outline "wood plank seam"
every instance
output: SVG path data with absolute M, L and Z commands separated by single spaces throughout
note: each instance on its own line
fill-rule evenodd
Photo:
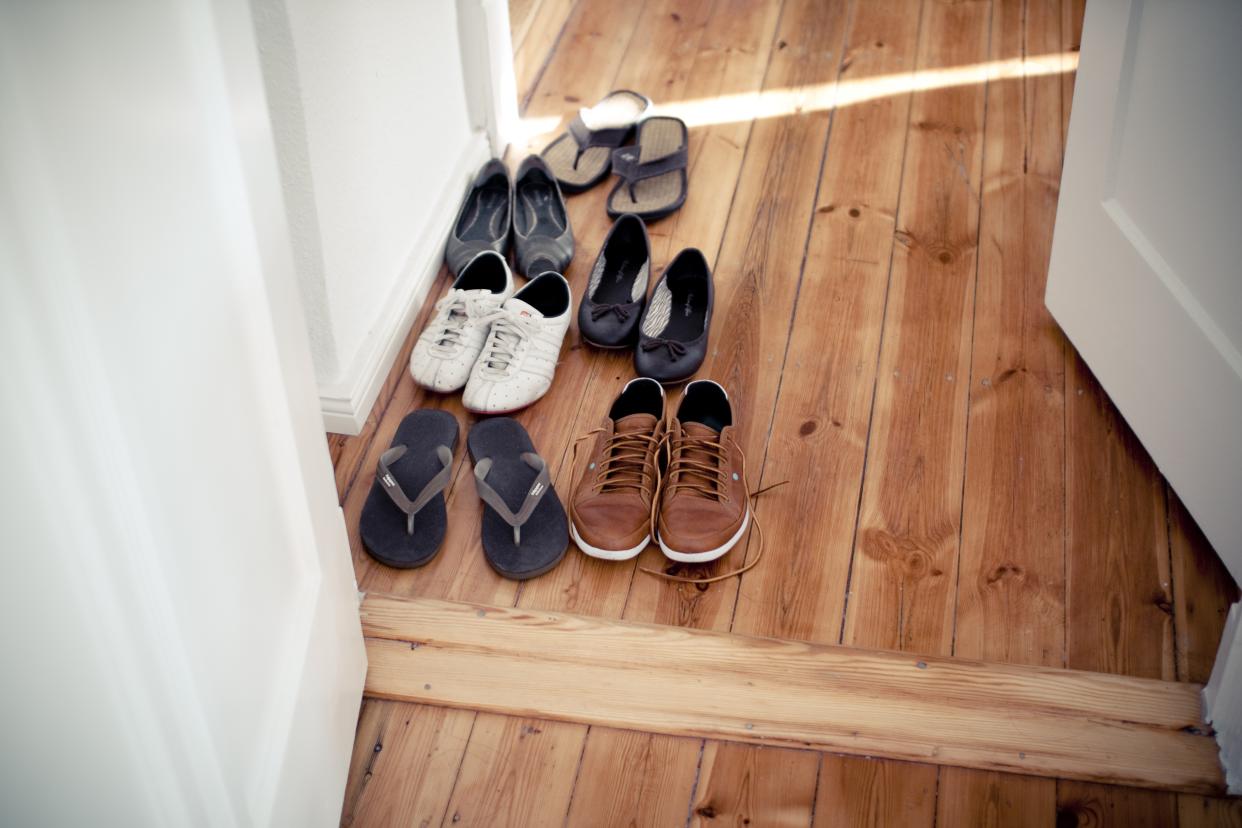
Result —
M 958 551 L 954 558 L 954 580 L 953 593 L 950 599 L 953 605 L 953 623 L 950 635 L 950 654 L 956 651 L 958 608 L 958 597 L 960 593 L 961 557 L 965 520 L 970 425 L 971 395 L 970 390 L 973 386 L 976 320 L 979 272 L 982 256 L 977 253 L 983 226 L 982 218 L 983 191 L 987 158 L 987 128 L 990 79 L 983 82 L 983 107 L 980 132 L 980 173 L 975 202 L 976 254 L 974 258 L 974 272 L 971 301 L 971 340 L 968 348 L 971 358 L 968 363 L 961 465 L 963 470 L 959 498 L 958 523 Z M 995 0 L 989 4 L 987 56 L 992 57 L 993 19 L 995 12 Z M 1026 15 L 1024 9 L 1022 24 L 1025 30 Z M 1023 52 L 1025 58 L 1025 38 L 1022 38 Z
M 542 80 L 544 72 L 551 61 L 565 32 L 569 27 L 569 23 L 573 16 L 571 8 L 571 13 L 565 16 L 557 33 L 545 56 L 530 82 L 529 89 L 523 99 L 519 101 L 520 111 L 523 116 Z
M 883 349 L 889 298 L 891 291 L 893 269 L 896 253 L 896 243 L 890 245 L 885 292 L 881 316 L 881 323 L 878 346 L 875 352 L 870 406 L 863 450 L 863 473 L 859 476 L 853 536 L 851 542 L 839 631 L 836 640 L 839 644 L 844 642 L 849 605 L 852 594 L 851 586 L 855 569 L 854 564 L 857 554 L 859 529 L 861 524 L 863 501 L 868 465 L 868 455 L 871 444 L 879 379 L 879 369 Z M 905 137 L 903 141 L 900 178 L 898 183 L 895 215 L 900 215 L 913 106 L 907 106 Z M 921 41 L 925 15 L 926 3 L 920 3 L 918 23 L 916 27 L 915 42 Z M 896 224 L 894 224 L 894 238 L 896 234 Z
M 802 285 L 804 281 L 808 254 L 825 165 L 836 115 L 836 107 L 829 114 L 828 126 L 823 139 L 815 187 L 811 199 L 811 208 L 808 212 L 807 224 L 798 274 L 798 279 L 790 309 L 787 327 L 790 331 L 785 340 L 776 390 L 768 416 L 768 425 L 763 442 L 764 452 L 759 464 L 757 482 L 763 481 L 771 444 L 772 430 L 776 421 L 776 414 L 780 400 L 793 336 L 794 321 L 797 315 Z M 857 8 L 856 2 L 850 2 L 838 49 L 838 56 L 832 82 L 834 86 L 838 85 L 845 61 L 851 21 Z M 744 566 L 750 559 L 753 531 L 746 536 L 741 562 Z M 731 630 L 735 620 L 739 601 L 735 594 L 728 625 Z M 739 579 L 738 589 L 740 594 L 740 581 L 746 577 L 744 573 Z M 757 504 L 752 504 L 752 510 L 759 512 Z M 781 28 L 778 19 L 777 32 Z

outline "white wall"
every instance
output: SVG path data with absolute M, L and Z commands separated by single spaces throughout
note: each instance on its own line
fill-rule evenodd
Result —
M 468 176 L 488 157 L 485 134 L 473 124 L 464 84 L 457 11 L 454 0 L 358 0 L 254 0 L 254 13 L 290 224 L 294 238 L 300 290 L 305 307 L 317 380 L 330 428 L 347 431 L 360 424 L 439 262 L 443 240 Z
M 0 347 L 4 360 L 0 429 L 6 442 L 0 501 L 0 822 L 9 825 L 336 825 L 365 669 L 349 548 L 322 431 L 249 6 L 244 0 L 46 0 L 0 6 Z

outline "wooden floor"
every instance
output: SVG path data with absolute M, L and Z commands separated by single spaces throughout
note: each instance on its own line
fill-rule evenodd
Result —
M 362 590 L 533 608 L 785 638 L 1187 681 L 1207 679 L 1234 583 L 1042 303 L 1082 14 L 1081 2 L 898 0 L 511 0 L 519 95 L 536 150 L 565 117 L 614 88 L 634 88 L 698 120 L 691 132 L 690 196 L 682 211 L 650 228 L 658 267 L 684 246 L 699 246 L 714 263 L 717 292 L 711 354 L 699 375 L 721 381 L 733 396 L 753 485 L 791 480 L 756 506 L 769 534 L 764 559 L 746 576 L 701 587 L 674 584 L 571 552 L 555 571 L 523 586 L 494 576 L 479 552 L 479 502 L 462 453 L 449 497 L 449 534 L 439 558 L 423 570 L 397 571 L 375 564 L 362 551 L 356 528 L 377 460 L 405 413 L 422 405 L 450 410 L 470 426 L 459 400 L 418 391 L 404 370 L 411 336 L 361 437 L 329 439 Z M 363 706 L 342 817 L 350 825 L 1177 825 L 1242 824 L 1239 801 L 634 732 L 367 699 Z M 552 392 L 521 416 L 563 493 L 569 489 L 571 439 L 596 423 L 632 369 L 628 357 L 585 349 L 571 330 Z M 569 200 L 579 252 L 567 275 L 578 297 L 608 226 L 602 187 Z M 723 560 L 694 572 L 727 572 L 751 552 L 743 544 Z M 637 565 L 666 566 L 650 548 Z

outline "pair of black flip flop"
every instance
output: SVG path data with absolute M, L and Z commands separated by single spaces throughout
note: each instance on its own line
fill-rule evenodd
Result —
M 569 124 L 567 130 L 544 149 L 542 157 L 565 193 L 578 193 L 595 186 L 611 172 L 620 179 L 609 194 L 606 203 L 607 213 L 614 218 L 627 214 L 637 215 L 646 221 L 654 221 L 678 210 L 685 202 L 688 190 L 688 133 L 684 121 L 674 117 L 649 115 L 653 105 L 650 99 L 638 92 L 623 89 L 611 92 L 592 107 L 582 109 Z
M 531 579 L 556 567 L 568 549 L 567 517 L 552 485 L 546 462 L 537 454 L 526 430 L 515 419 L 499 417 L 479 421 L 469 432 L 467 443 L 474 469 L 476 489 L 485 506 L 480 535 L 486 560 L 502 576 L 517 580 Z M 452 463 L 459 433 L 457 418 L 445 411 L 423 409 L 407 415 L 398 428 L 390 448 L 381 455 L 372 489 L 361 514 L 360 532 L 367 553 L 383 564 L 401 569 L 427 565 L 439 551 L 448 529 L 444 491 L 452 481 Z

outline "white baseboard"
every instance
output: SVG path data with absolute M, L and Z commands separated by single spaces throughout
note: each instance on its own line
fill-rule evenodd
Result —
M 487 133 L 475 132 L 464 147 L 430 214 L 432 218 L 423 228 L 390 295 L 382 306 L 382 315 L 375 322 L 342 380 L 320 389 L 320 400 L 325 428 L 328 432 L 355 435 L 361 431 L 407 335 L 439 271 L 443 258 L 444 246 L 466 185 L 491 154 Z

